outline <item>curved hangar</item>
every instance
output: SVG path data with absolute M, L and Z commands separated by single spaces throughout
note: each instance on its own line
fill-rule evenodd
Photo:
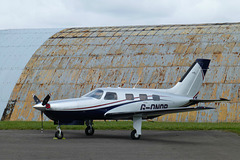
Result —
M 46 40 L 34 53 L 22 71 L 15 85 L 7 102 L 2 118 L 2 120 L 40 120 L 40 113 L 32 108 L 34 103 L 32 99 L 32 94 L 36 94 L 43 99 L 48 93 L 52 93 L 51 100 L 78 97 L 95 88 L 100 87 L 132 87 L 137 83 L 136 87 L 143 88 L 168 88 L 173 86 L 180 78 L 195 59 L 200 58 L 207 58 L 212 59 L 209 70 L 202 88 L 200 92 L 199 98 L 208 99 L 213 99 L 221 97 L 231 99 L 231 102 L 209 104 L 208 106 L 217 106 L 217 110 L 172 114 L 156 118 L 160 121 L 182 121 L 205 122 L 239 122 L 240 118 L 239 114 L 240 88 L 240 23 L 232 24 L 212 24 L 188 25 L 136 26 L 112 27 L 76 28 L 68 28 L 56 33 Z M 18 61 L 15 58 L 13 62 Z

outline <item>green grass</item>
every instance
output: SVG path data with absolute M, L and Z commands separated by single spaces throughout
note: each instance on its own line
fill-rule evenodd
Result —
M 143 130 L 178 130 L 182 131 L 187 130 L 219 130 L 228 131 L 236 133 L 240 136 L 240 123 L 205 123 L 183 122 L 150 122 L 144 121 L 142 127 Z M 0 130 L 40 130 L 41 128 L 41 122 L 35 121 L 0 121 Z M 107 122 L 101 121 L 94 121 L 94 128 L 98 130 L 130 130 L 134 127 L 132 127 L 133 123 L 132 121 L 105 121 Z M 73 125 L 64 125 L 60 127 L 65 130 L 81 130 L 85 129 L 85 126 Z M 47 130 L 55 130 L 57 126 L 52 123 L 54 122 L 47 121 L 48 122 L 44 122 L 44 129 Z

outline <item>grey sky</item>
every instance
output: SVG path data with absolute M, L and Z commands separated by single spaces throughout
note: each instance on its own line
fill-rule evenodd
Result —
M 62 28 L 66 27 L 99 26 L 146 25 L 175 24 L 215 23 L 234 22 L 240 22 L 240 0 L 0 0 L 0 29 L 39 28 Z

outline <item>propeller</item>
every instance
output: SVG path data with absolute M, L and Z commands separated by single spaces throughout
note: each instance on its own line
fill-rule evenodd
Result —
M 51 94 L 49 93 L 43 100 L 42 105 L 45 106 L 46 105 L 45 109 L 46 108 L 50 108 L 50 104 L 49 106 L 48 102 L 50 99 Z M 43 133 L 43 111 L 41 111 L 41 120 L 42 124 L 41 133 Z
M 33 94 L 33 98 L 36 104 L 42 103 L 42 105 L 46 107 L 44 108 L 50 108 L 50 104 L 48 104 L 48 102 L 50 99 L 51 94 L 49 93 L 43 100 L 41 103 L 41 101 L 37 96 Z M 43 133 L 43 112 L 45 111 L 41 110 L 41 133 Z

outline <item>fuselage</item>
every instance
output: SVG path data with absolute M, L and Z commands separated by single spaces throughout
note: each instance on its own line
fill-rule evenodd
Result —
M 167 93 L 167 90 L 155 89 L 145 89 L 123 88 L 98 88 L 79 98 L 67 99 L 53 101 L 49 101 L 50 108 L 46 108 L 40 103 L 33 107 L 40 110 L 44 110 L 44 114 L 53 120 L 68 121 L 78 120 L 95 119 L 111 119 L 113 118 L 106 116 L 112 114 L 120 114 L 135 113 L 140 112 L 144 114 L 143 118 L 148 118 L 148 112 L 152 112 L 161 110 L 176 109 L 188 103 L 191 98 L 170 93 Z M 121 116 L 114 119 L 129 119 L 125 116 L 121 117 Z M 158 114 L 154 116 L 159 116 Z M 131 117 L 128 118 L 131 119 Z

